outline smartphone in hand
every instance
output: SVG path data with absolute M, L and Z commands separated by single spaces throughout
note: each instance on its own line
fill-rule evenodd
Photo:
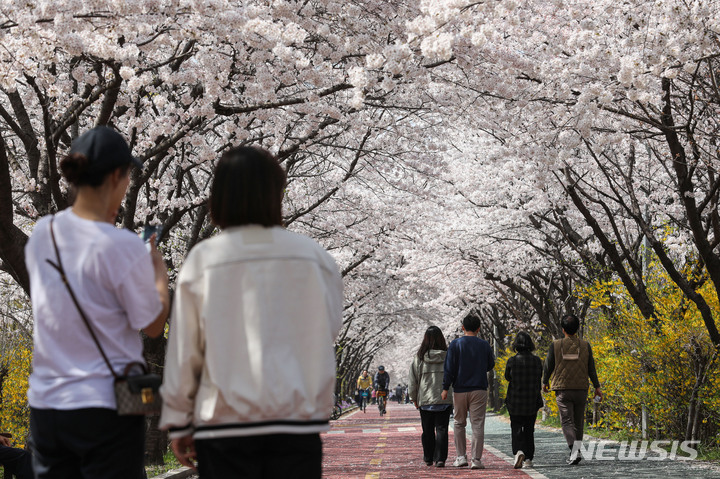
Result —
M 155 241 L 155 245 L 157 246 L 159 238 L 161 234 L 162 230 L 162 225 L 146 225 L 141 235 L 141 237 L 146 244 L 149 251 L 151 249 L 150 240 L 153 234 L 156 234 Z

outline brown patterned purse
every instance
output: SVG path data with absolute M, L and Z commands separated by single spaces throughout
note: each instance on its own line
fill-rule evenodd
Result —
M 117 406 L 117 415 L 154 415 L 161 411 L 162 401 L 159 391 L 162 380 L 161 376 L 154 374 L 148 374 L 146 365 L 139 362 L 130 362 L 125 368 L 122 375 L 116 373 L 98 340 L 66 277 L 55 238 L 53 226 L 54 216 L 50 223 L 50 232 L 57 259 L 57 264 L 49 259 L 45 260 L 59 272 L 72 300 L 89 331 L 105 362 L 114 378 L 114 390 Z M 135 369 L 140 369 L 140 374 L 130 374 Z

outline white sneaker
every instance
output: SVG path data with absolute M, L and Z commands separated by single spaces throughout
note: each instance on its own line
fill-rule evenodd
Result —
M 523 466 L 525 468 L 531 468 L 533 467 L 533 463 L 532 460 L 530 460 L 526 459 L 525 461 L 524 459 Z
M 524 452 L 520 450 L 516 453 L 515 457 L 514 468 L 517 469 L 521 468 L 524 460 L 525 458 Z
M 468 465 L 468 464 L 467 460 L 465 456 L 458 456 L 455 460 L 453 464 L 454 467 L 464 467 Z
M 485 468 L 484 464 L 480 461 L 477 461 L 473 460 L 471 465 L 470 468 L 471 469 L 485 469 Z
M 575 465 L 579 464 L 582 459 L 582 457 L 579 452 L 580 451 L 575 451 L 571 453 L 570 458 L 566 461 L 568 465 Z

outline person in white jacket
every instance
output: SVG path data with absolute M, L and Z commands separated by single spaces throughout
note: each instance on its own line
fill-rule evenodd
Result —
M 426 330 L 420 347 L 411 364 L 408 391 L 410 399 L 420 412 L 422 431 L 421 442 L 423 450 L 423 459 L 427 466 L 445 467 L 448 454 L 448 435 L 449 419 L 453 409 L 452 394 L 445 399 L 441 398 L 444 369 L 444 363 L 447 353 L 447 344 L 441 329 L 433 325 Z
M 319 433 L 329 429 L 328 419 L 332 410 L 335 379 L 334 343 L 342 323 L 342 280 L 335 261 L 318 243 L 307 237 L 287 231 L 282 226 L 281 204 L 286 183 L 285 171 L 268 151 L 255 147 L 237 147 L 223 154 L 214 172 L 209 203 L 212 222 L 221 229 L 221 233 L 196 245 L 187 257 L 177 279 L 162 392 L 164 402 L 160 428 L 169 429 L 172 448 L 181 464 L 197 468 L 202 479 L 236 477 L 321 478 L 322 447 Z

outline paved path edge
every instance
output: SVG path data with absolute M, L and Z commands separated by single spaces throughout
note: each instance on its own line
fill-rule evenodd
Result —
M 720 472 L 720 461 L 710 460 L 700 460 L 696 459 L 692 461 L 696 466 L 707 469 L 714 472 Z M 562 434 L 562 428 L 544 424 L 541 422 L 537 422 L 535 428 L 537 430 L 544 430 L 557 433 Z M 584 432 L 584 439 L 591 439 L 597 441 L 603 441 L 612 444 L 619 445 L 622 441 L 595 436 Z M 492 412 L 493 416 L 499 420 L 510 424 L 510 418 L 498 412 L 487 410 L 488 413 Z M 489 449 L 494 449 L 493 454 L 497 450 L 497 455 L 505 459 L 510 458 L 510 463 L 514 465 L 514 459 L 489 445 Z M 532 478 L 539 479 L 546 478 L 542 474 L 536 475 L 538 476 L 530 474 Z M 488 444 L 484 446 L 488 449 Z
M 494 447 L 488 444 L 484 444 L 483 448 L 489 452 L 503 460 L 509 464 L 514 466 L 514 458 L 506 454 Z M 522 472 L 526 474 L 533 479 L 548 479 L 546 476 L 537 471 L 533 468 L 523 467 Z
M 190 477 L 197 473 L 196 471 L 188 467 L 183 467 L 171 470 L 165 473 L 149 478 L 150 479 L 185 479 Z

